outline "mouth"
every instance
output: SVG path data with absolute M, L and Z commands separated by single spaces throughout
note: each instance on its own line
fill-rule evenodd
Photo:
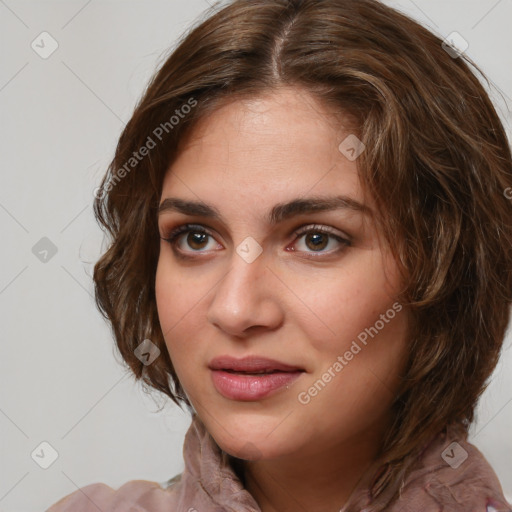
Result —
M 261 357 L 249 357 L 242 359 L 235 359 L 228 356 L 213 359 L 209 366 L 212 376 L 212 381 L 218 392 L 226 398 L 239 401 L 257 401 L 269 396 L 284 388 L 287 388 L 306 371 L 302 368 Z
M 250 375 L 255 376 L 271 374 L 276 373 L 289 373 L 291 372 L 286 372 L 279 370 L 268 370 L 255 372 L 245 371 L 237 371 L 230 369 L 225 368 L 227 369 L 222 369 L 222 371 L 233 374 L 246 375 Z
M 222 356 L 213 359 L 208 366 L 212 370 L 221 370 L 230 373 L 236 373 L 257 375 L 280 372 L 284 373 L 305 371 L 303 368 L 278 361 L 258 356 L 251 356 L 240 359 L 233 358 L 229 356 Z

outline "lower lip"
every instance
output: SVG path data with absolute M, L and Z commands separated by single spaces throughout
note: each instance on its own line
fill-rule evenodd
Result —
M 253 375 L 238 373 L 232 373 L 220 370 L 213 370 L 211 373 L 214 386 L 220 394 L 227 398 L 234 400 L 256 401 L 268 396 L 285 386 L 289 385 L 299 377 L 303 373 L 302 371 L 288 372 L 280 372 L 258 375 Z

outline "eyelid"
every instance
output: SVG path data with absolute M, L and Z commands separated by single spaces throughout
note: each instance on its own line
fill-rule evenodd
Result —
M 167 241 L 178 235 L 189 231 L 193 231 L 197 230 L 198 232 L 202 232 L 214 237 L 213 233 L 209 229 L 204 227 L 203 225 L 197 224 L 185 223 L 187 224 L 182 224 L 170 230 L 165 236 L 161 238 Z
M 326 225 L 318 224 L 305 224 L 294 230 L 292 242 L 296 242 L 301 236 L 310 232 L 317 232 L 326 234 L 337 240 L 343 247 L 326 252 L 319 251 L 305 252 L 307 258 L 313 258 L 313 259 L 331 256 L 339 253 L 346 247 L 352 245 L 351 237 L 336 229 Z M 185 223 L 174 228 L 166 235 L 160 238 L 169 243 L 175 252 L 186 258 L 194 258 L 194 256 L 188 256 L 189 251 L 182 251 L 176 248 L 176 240 L 181 235 L 190 232 L 204 233 L 215 239 L 215 236 L 211 230 L 200 224 Z M 210 251 L 190 251 L 190 253 L 197 253 L 199 254 L 212 252 Z M 298 252 L 303 252 L 305 251 L 295 251 Z
M 336 229 L 326 225 L 318 224 L 305 224 L 294 231 L 293 235 L 297 237 L 302 236 L 302 235 L 311 231 L 316 231 L 327 234 L 331 235 L 336 238 L 341 239 L 344 241 L 349 242 L 351 237 Z
M 163 240 L 169 243 L 174 250 L 180 252 L 183 252 L 175 248 L 177 239 L 182 235 L 190 232 L 194 232 L 203 233 L 208 235 L 215 240 L 215 236 L 212 231 L 200 224 L 196 224 L 186 223 L 187 224 L 182 224 L 172 229 L 165 235 L 160 237 Z

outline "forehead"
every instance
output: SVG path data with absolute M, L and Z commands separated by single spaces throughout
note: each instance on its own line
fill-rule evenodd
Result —
M 348 160 L 337 148 L 350 132 L 350 119 L 334 115 L 322 103 L 303 91 L 287 88 L 255 98 L 232 101 L 222 106 L 199 122 L 180 149 L 179 154 L 167 172 L 163 183 L 162 198 L 170 194 L 194 200 L 200 199 L 229 207 L 260 211 L 287 199 L 306 196 L 339 195 L 349 196 L 360 202 L 364 201 L 357 171 L 357 162 Z

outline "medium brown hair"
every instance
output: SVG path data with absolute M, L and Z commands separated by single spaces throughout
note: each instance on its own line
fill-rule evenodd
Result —
M 375 219 L 398 264 L 405 286 L 398 299 L 412 314 L 408 360 L 402 388 L 393 406 L 394 420 L 380 453 L 388 469 L 374 488 L 373 510 L 382 510 L 396 496 L 413 459 L 432 437 L 450 424 L 466 439 L 477 402 L 497 362 L 509 319 L 512 284 L 512 203 L 503 193 L 512 183 L 512 157 L 504 129 L 489 97 L 470 65 L 485 78 L 479 68 L 464 54 L 455 59 L 443 48 L 441 39 L 406 16 L 375 0 L 235 0 L 200 22 L 179 43 L 153 77 L 122 134 L 94 204 L 96 217 L 111 237 L 111 244 L 94 268 L 97 305 L 111 324 L 119 351 L 136 378 L 190 408 L 167 351 L 158 319 L 155 295 L 155 277 L 160 241 L 156 217 L 164 175 L 178 154 L 180 143 L 196 124 L 225 102 L 270 92 L 284 85 L 306 90 L 335 112 L 345 112 L 358 121 L 353 133 L 367 146 L 357 161 L 361 184 L 375 201 L 379 215 Z M 145 366 L 133 352 L 148 337 L 162 352 L 151 365 Z M 125 166 L 139 148 L 157 140 L 157 144 L 130 170 Z

